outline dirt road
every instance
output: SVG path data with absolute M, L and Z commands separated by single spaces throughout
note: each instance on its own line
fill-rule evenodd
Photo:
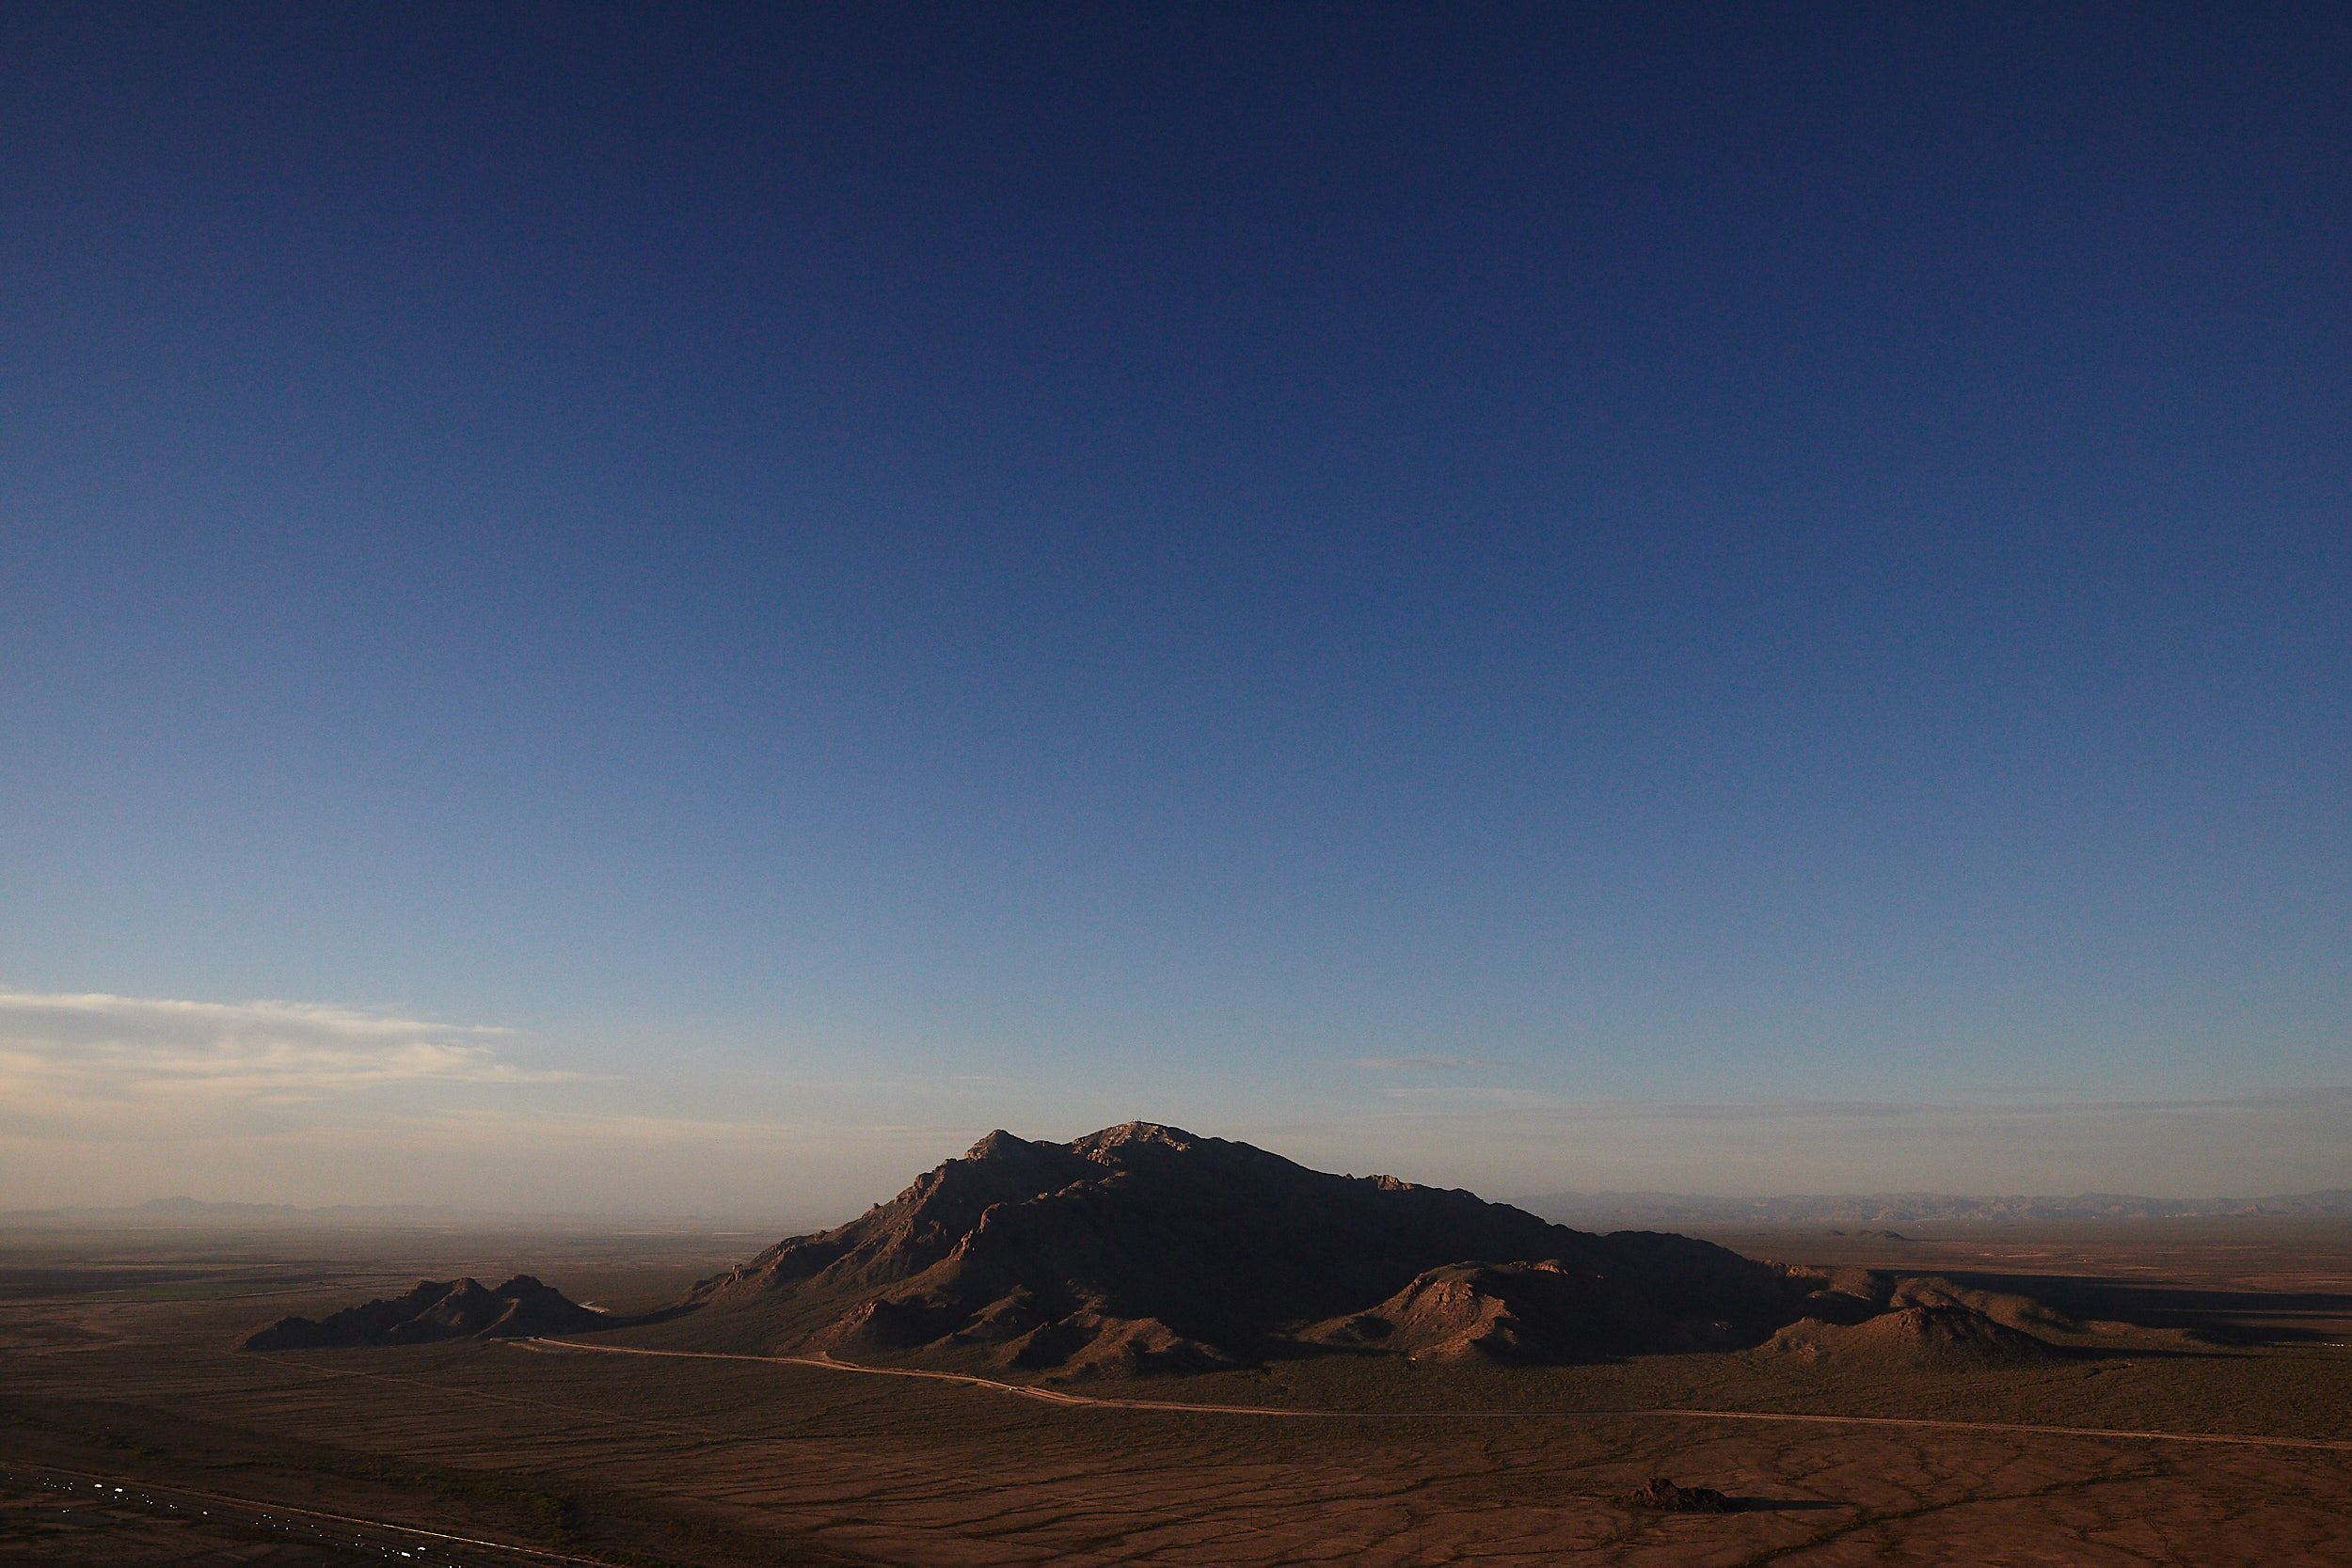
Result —
M 1353 1411 L 1103 1398 L 952 1372 L 863 1366 L 825 1355 L 812 1357 L 671 1351 L 586 1343 L 575 1340 L 536 1337 L 511 1341 L 519 1348 L 800 1366 L 854 1374 L 926 1379 L 992 1390 L 1050 1404 L 1089 1408 L 1319 1419 L 1506 1418 L 1645 1418 L 1746 1421 L 2139 1440 L 2253 1448 L 2352 1452 L 2352 1441 L 1940 1419 L 1674 1408 L 1632 1409 L 1535 1409 L 1419 1411 Z

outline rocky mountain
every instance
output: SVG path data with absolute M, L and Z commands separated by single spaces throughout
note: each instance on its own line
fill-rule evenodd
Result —
M 1928 1370 L 2050 1360 L 2059 1354 L 2043 1335 L 2074 1336 L 2122 1325 L 2085 1325 L 2028 1296 L 1961 1287 L 1940 1276 L 1907 1276 L 1883 1271 L 1848 1268 L 1834 1270 L 1789 1269 L 1790 1283 L 1806 1290 L 1801 1318 L 1776 1331 L 1759 1353 L 1768 1357 L 1854 1367 L 1910 1366 Z
M 1465 1192 L 1312 1171 L 1262 1149 L 1152 1123 L 1129 1123 L 1063 1144 L 1033 1142 L 998 1131 L 850 1225 L 782 1243 L 743 1266 L 701 1283 L 666 1343 L 919 1359 L 1088 1373 L 1200 1369 L 1282 1354 L 1357 1351 L 1534 1361 L 1756 1343 L 1801 1314 L 1802 1294 L 1783 1271 L 1690 1238 L 1639 1233 L 1584 1235 Z
M 290 1317 L 246 1341 L 250 1350 L 413 1343 L 468 1336 L 491 1338 L 636 1328 L 640 1347 L 831 1357 L 1059 1379 L 1208 1370 L 1300 1356 L 1402 1357 L 1417 1361 L 1571 1362 L 1642 1354 L 1753 1349 L 1768 1358 L 1923 1367 L 2027 1359 L 2056 1354 L 2043 1337 L 2086 1331 L 2030 1299 L 1864 1269 L 1819 1270 L 1758 1262 L 1703 1240 L 1645 1231 L 1582 1233 L 1463 1191 L 1313 1171 L 1255 1147 L 1136 1121 L 1057 1145 L 995 1132 L 847 1226 L 785 1240 L 744 1264 L 699 1282 L 675 1307 L 625 1321 L 591 1311 L 527 1275 L 487 1290 L 475 1281 L 434 1282 L 315 1321 Z
M 1760 1351 L 1766 1356 L 1873 1369 L 1894 1366 L 1956 1370 L 1985 1365 L 2027 1363 L 2056 1359 L 2059 1353 L 2043 1340 L 1964 1307 L 1914 1306 L 1887 1311 L 1850 1325 L 1807 1319 L 1779 1330 Z
M 256 1351 L 421 1343 L 465 1337 L 494 1338 L 568 1333 L 610 1325 L 604 1315 L 576 1304 L 531 1275 L 518 1275 L 491 1289 L 471 1277 L 447 1282 L 424 1280 L 404 1295 L 373 1300 L 316 1321 L 293 1315 L 247 1338 L 242 1348 Z

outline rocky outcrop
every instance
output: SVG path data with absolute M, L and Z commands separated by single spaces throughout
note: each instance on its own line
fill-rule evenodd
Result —
M 1856 1368 L 1903 1368 L 1952 1370 L 2047 1361 L 2061 1354 L 2044 1340 L 1998 1322 L 1969 1307 L 1910 1305 L 1883 1312 L 1851 1324 L 1806 1318 L 1778 1330 L 1758 1353 L 1768 1358 Z
M 1739 1504 L 1717 1489 L 1678 1485 L 1669 1478 L 1651 1478 L 1645 1485 L 1613 1499 L 1622 1506 L 1654 1512 L 1716 1513 L 1735 1512 Z
M 531 1275 L 517 1275 L 492 1289 L 470 1277 L 448 1282 L 423 1280 L 405 1295 L 376 1299 L 317 1320 L 289 1316 L 247 1338 L 242 1348 L 256 1351 L 421 1343 L 460 1338 L 494 1338 L 572 1332 L 611 1323 L 604 1315 L 574 1303 Z

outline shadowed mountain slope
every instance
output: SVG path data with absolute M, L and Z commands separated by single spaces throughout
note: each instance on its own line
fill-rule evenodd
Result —
M 604 1315 L 576 1304 L 531 1275 L 518 1275 L 491 1289 L 470 1277 L 450 1282 L 425 1280 L 402 1296 L 382 1298 L 315 1320 L 290 1316 L 248 1338 L 242 1348 L 255 1351 L 418 1343 L 466 1337 L 492 1338 L 576 1332 L 610 1325 Z
M 1056 1145 L 995 1132 L 847 1226 L 782 1242 L 745 1264 L 699 1282 L 684 1301 L 660 1313 L 617 1320 L 578 1306 L 529 1275 L 486 1290 L 474 1280 L 434 1282 L 315 1321 L 291 1317 L 246 1341 L 255 1351 L 644 1329 L 644 1348 L 823 1355 L 1067 1377 L 1201 1370 L 1289 1356 L 1333 1355 L 1519 1363 L 1756 1347 L 1772 1357 L 1914 1366 L 2026 1359 L 2056 1353 L 2038 1335 L 2082 1328 L 2027 1297 L 1859 1269 L 1818 1270 L 1757 1262 L 1707 1242 L 1655 1232 L 1581 1233 L 1462 1191 L 1313 1171 L 1250 1146 L 1137 1121 Z
M 699 1311 L 672 1324 L 663 1340 L 709 1348 L 882 1354 L 1078 1371 L 1180 1370 L 1285 1354 L 1391 1349 L 1372 1317 L 1410 1325 L 1396 1348 L 1537 1360 L 1755 1343 L 1801 1314 L 1802 1293 L 1782 1271 L 1689 1238 L 1635 1233 L 1603 1237 L 1575 1232 L 1462 1191 L 1315 1172 L 1251 1146 L 1133 1122 L 1064 1144 L 1030 1142 L 998 1131 L 850 1225 L 786 1242 L 694 1291 Z M 1486 1264 L 1452 1280 L 1422 1280 L 1432 1270 Z

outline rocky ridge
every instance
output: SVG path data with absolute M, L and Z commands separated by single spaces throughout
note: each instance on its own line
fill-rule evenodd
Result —
M 517 1275 L 491 1289 L 469 1277 L 454 1281 L 423 1280 L 402 1296 L 381 1298 L 314 1320 L 292 1315 L 248 1337 L 242 1348 L 256 1351 L 421 1343 L 459 1338 L 501 1338 L 572 1332 L 609 1325 L 604 1314 L 574 1303 L 529 1275 Z
M 1313 1171 L 1262 1148 L 1135 1121 L 1060 1144 L 995 1132 L 846 1226 L 784 1240 L 745 1263 L 700 1282 L 665 1311 L 620 1321 L 580 1307 L 526 1275 L 487 1290 L 475 1281 L 435 1282 L 316 1321 L 290 1317 L 247 1339 L 258 1350 L 652 1329 L 642 1346 L 744 1354 L 818 1355 L 1057 1380 L 1213 1370 L 1305 1356 L 1393 1357 L 1421 1362 L 1564 1363 L 1661 1353 L 1746 1350 L 1793 1365 L 1943 1367 L 2056 1355 L 2044 1336 L 2084 1331 L 2040 1303 L 1935 1278 L 1768 1264 L 1691 1237 L 1645 1231 L 1582 1233 L 1464 1191 Z
M 673 1338 L 710 1348 L 925 1360 L 1074 1375 L 1197 1370 L 1296 1354 L 1378 1354 L 1434 1359 L 1539 1362 L 1758 1344 L 1802 1314 L 1814 1281 L 1690 1238 L 1642 1232 L 1592 1236 L 1458 1190 L 1312 1171 L 1261 1148 L 1139 1121 L 1057 1145 L 995 1132 L 859 1219 L 829 1231 L 787 1240 L 737 1269 L 699 1283 Z

